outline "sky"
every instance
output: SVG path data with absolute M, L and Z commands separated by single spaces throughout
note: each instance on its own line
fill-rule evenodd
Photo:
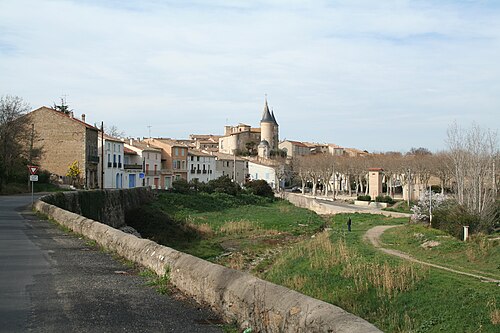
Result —
M 35 109 L 41 106 L 51 106 L 63 97 L 77 116 L 85 114 L 88 123 L 113 125 L 132 137 L 157 137 L 186 138 L 191 134 L 223 134 L 223 126 L 244 123 L 258 128 L 266 96 L 280 126 L 280 139 L 329 143 L 376 152 L 385 151 L 407 151 L 413 147 L 424 147 L 434 151 L 445 149 L 446 131 L 453 121 L 466 128 L 473 122 L 486 129 L 498 130 L 500 122 L 500 1 L 474 0 L 405 1 L 389 0 L 304 1 L 298 0 L 149 0 L 0 0 L 0 96 L 12 95 L 21 97 Z

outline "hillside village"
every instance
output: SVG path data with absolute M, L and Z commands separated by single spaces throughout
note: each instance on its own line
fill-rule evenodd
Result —
M 36 134 L 34 146 L 43 150 L 39 163 L 40 168 L 51 173 L 53 181 L 63 184 L 72 184 L 86 189 L 103 188 L 108 189 L 150 186 L 154 189 L 170 189 L 174 181 L 179 180 L 207 182 L 225 175 L 241 185 L 248 181 L 262 179 L 268 182 L 271 187 L 276 190 L 290 184 L 290 178 L 284 170 L 289 167 L 291 159 L 301 156 L 320 154 L 329 154 L 337 156 L 366 156 L 367 152 L 352 148 L 344 148 L 334 144 L 325 144 L 287 140 L 279 141 L 279 127 L 274 111 L 270 110 L 266 98 L 259 126 L 255 127 L 245 124 L 225 127 L 222 135 L 202 134 L 191 134 L 188 139 L 177 139 L 165 137 L 133 138 L 120 138 L 109 136 L 97 127 L 87 123 L 85 113 L 78 117 L 72 112 L 65 113 L 45 106 L 32 111 L 25 116 L 34 127 Z M 74 179 L 67 177 L 69 167 L 76 162 L 80 176 L 76 183 Z

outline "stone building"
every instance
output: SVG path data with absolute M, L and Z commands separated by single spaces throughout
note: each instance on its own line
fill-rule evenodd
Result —
M 34 148 L 41 148 L 42 154 L 39 163 L 41 168 L 58 177 L 61 182 L 70 183 L 66 176 L 70 166 L 76 161 L 81 172 L 80 186 L 90 189 L 99 187 L 97 170 L 99 161 L 98 150 L 98 129 L 95 127 L 85 122 L 85 115 L 82 115 L 82 119 L 75 119 L 72 112 L 69 115 L 44 106 L 33 111 L 24 116 L 27 122 L 34 125 L 36 136 L 34 143 Z
M 277 122 L 273 111 L 269 110 L 268 104 L 266 98 L 264 109 L 259 128 L 253 128 L 249 125 L 244 124 L 240 124 L 236 126 L 225 126 L 224 132 L 224 136 L 219 138 L 219 152 L 227 154 L 239 154 L 243 152 L 247 152 L 251 154 L 257 154 L 263 158 L 268 158 L 271 152 L 278 150 L 279 138 L 279 126 Z

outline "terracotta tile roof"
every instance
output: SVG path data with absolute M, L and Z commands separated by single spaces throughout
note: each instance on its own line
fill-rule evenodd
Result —
M 126 147 L 124 147 L 124 154 L 134 155 L 138 155 L 137 152 L 134 151 Z

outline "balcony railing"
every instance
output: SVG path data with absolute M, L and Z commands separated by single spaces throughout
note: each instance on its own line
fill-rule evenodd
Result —
M 87 157 L 87 161 L 89 161 L 91 163 L 98 164 L 99 162 L 99 156 L 88 155 Z
M 149 176 L 158 176 L 160 175 L 160 171 L 148 171 L 144 173 L 146 174 L 144 175 Z
M 142 170 L 142 165 L 140 164 L 124 164 L 124 169 L 135 170 Z

